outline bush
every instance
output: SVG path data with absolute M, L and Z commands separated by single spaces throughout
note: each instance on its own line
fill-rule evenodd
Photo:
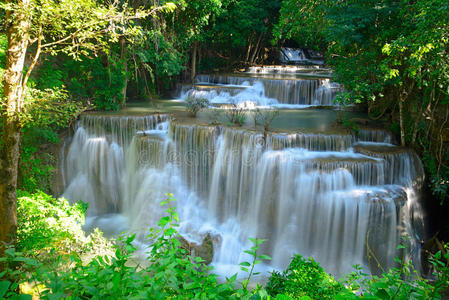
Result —
M 280 113 L 279 109 L 276 108 L 272 109 L 261 109 L 257 108 L 254 113 L 254 121 L 255 125 L 259 124 L 262 125 L 265 133 L 269 131 L 274 120 L 278 117 Z
M 232 102 L 231 107 L 232 108 L 226 109 L 225 108 L 224 113 L 227 119 L 230 123 L 238 126 L 242 126 L 245 122 L 247 115 L 247 111 L 242 107 L 238 107 L 237 104 L 233 103 Z
M 295 255 L 289 265 L 287 269 L 282 272 L 274 271 L 269 279 L 266 288 L 267 292 L 272 296 L 284 295 L 294 299 L 299 299 L 306 296 L 316 299 L 333 299 L 340 291 L 344 290 L 344 286 L 336 281 L 331 275 L 327 274 L 319 264 L 311 258 L 305 259 L 300 255 Z
M 25 102 L 25 112 L 21 116 L 21 120 L 24 124 L 24 127 L 37 127 L 58 130 L 69 127 L 72 121 L 78 117 L 80 114 L 91 106 L 82 102 L 74 101 L 69 95 L 68 91 L 63 87 L 59 88 L 40 90 L 28 87 Z
M 203 109 L 208 107 L 209 105 L 209 101 L 205 98 L 197 98 L 189 96 L 185 101 L 186 103 L 187 109 L 190 114 L 192 117 L 196 117 L 197 113 Z
M 342 300 L 353 299 L 358 299 L 358 295 L 366 299 L 425 299 L 434 300 L 442 298 L 441 292 L 448 287 L 449 271 L 449 254 L 447 251 L 444 256 L 439 252 L 429 259 L 435 270 L 433 274 L 434 278 L 432 281 L 421 277 L 417 271 L 413 269 L 413 264 L 409 261 L 395 259 L 398 266 L 393 268 L 379 276 L 370 276 L 363 273 L 361 266 L 355 266 L 355 271 L 348 275 L 344 283 L 348 288 L 340 293 L 337 298 Z M 398 248 L 405 248 L 401 244 Z
M 78 203 L 71 205 L 64 198 L 56 199 L 42 192 L 31 194 L 27 192 L 18 191 L 18 206 L 17 211 L 18 225 L 17 250 L 22 251 L 27 251 L 33 255 L 38 254 L 55 249 L 60 253 L 73 253 L 82 254 L 98 248 L 101 244 L 105 246 L 105 252 L 109 246 L 107 241 L 99 236 L 98 232 L 90 236 L 86 235 L 82 228 L 85 218 L 85 213 L 87 209 L 87 204 L 83 203 Z M 93 247 L 94 244 L 98 246 Z

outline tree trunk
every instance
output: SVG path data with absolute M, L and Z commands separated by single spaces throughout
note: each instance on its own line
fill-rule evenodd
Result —
M 18 115 L 21 112 L 23 105 L 21 98 L 22 92 L 22 80 L 25 57 L 28 44 L 30 25 L 30 21 L 26 15 L 20 12 L 14 13 L 8 12 L 6 17 L 8 44 L 6 58 L 6 66 L 3 80 L 4 86 L 5 105 L 1 109 L 1 116 L 3 120 L 3 126 L 2 143 L 0 151 L 0 241 L 9 244 L 15 244 L 16 240 L 17 226 L 17 203 L 16 194 L 19 156 L 20 134 L 20 125 Z M 18 0 L 17 4 L 25 8 L 29 5 L 30 0 Z M 0 256 L 3 254 L 4 248 L 3 244 L 0 244 Z
M 127 54 L 126 39 L 123 37 L 122 36 L 120 40 L 121 48 L 121 57 L 120 57 L 123 64 L 125 74 L 124 75 L 124 80 L 122 92 L 123 93 L 123 97 L 120 104 L 122 108 L 126 106 L 126 96 L 128 80 L 128 76 L 127 71 L 128 73 L 127 62 Z
M 253 64 L 255 60 L 255 59 L 259 49 L 261 40 L 262 40 L 263 34 L 262 32 L 261 32 L 258 38 L 253 54 L 250 61 Z
M 197 52 L 198 44 L 196 40 L 195 40 L 193 44 L 193 47 L 191 61 L 191 69 L 190 80 L 193 85 L 195 79 L 196 73 L 196 64 Z
M 400 138 L 401 146 L 405 146 L 405 132 L 404 123 L 403 108 L 403 104 L 405 101 L 405 97 L 402 95 L 400 95 L 399 103 L 399 107 L 400 129 Z
M 251 40 L 248 46 L 246 55 L 245 59 L 245 63 L 249 62 L 249 59 L 252 47 L 252 43 Z

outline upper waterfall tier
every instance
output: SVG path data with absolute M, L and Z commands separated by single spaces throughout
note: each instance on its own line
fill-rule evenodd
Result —
M 232 103 L 244 105 L 268 106 L 297 105 L 308 106 L 313 105 L 330 106 L 335 105 L 334 100 L 340 89 L 339 85 L 331 82 L 328 78 L 313 79 L 285 78 L 273 78 L 273 74 L 268 77 L 257 77 L 241 74 L 243 75 L 197 75 L 196 80 L 199 86 L 183 86 L 181 92 L 181 98 L 184 99 L 188 97 L 200 97 L 208 99 L 212 103 Z
M 277 66 L 256 66 L 248 67 L 245 71 L 245 73 L 256 75 L 262 75 L 269 74 L 272 76 L 279 75 L 283 76 L 288 75 L 297 75 L 306 77 L 310 76 L 311 77 L 329 77 L 330 79 L 332 73 L 331 69 L 325 68 L 321 66 L 317 65 L 309 65 L 295 66 L 289 65 Z

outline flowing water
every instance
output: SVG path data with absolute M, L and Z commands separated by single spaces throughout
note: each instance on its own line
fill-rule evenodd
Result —
M 206 234 L 212 235 L 214 242 L 214 257 L 212 263 L 220 274 L 229 276 L 238 271 L 238 263 L 248 259 L 243 252 L 250 247 L 249 237 L 267 238 L 262 250 L 273 258 L 270 263 L 260 267 L 265 270 L 286 268 L 294 253 L 315 257 L 329 272 L 338 275 L 351 271 L 353 264 L 360 264 L 367 270 L 375 273 L 393 266 L 401 236 L 409 236 L 407 254 L 419 264 L 419 242 L 422 238 L 424 225 L 419 197 L 424 175 L 420 160 L 413 151 L 396 146 L 390 132 L 378 129 L 362 128 L 357 132 L 331 129 L 328 125 L 321 127 L 316 117 L 333 111 L 286 111 L 280 117 L 291 116 L 304 121 L 296 126 L 281 126 L 270 132 L 265 132 L 252 126 L 240 127 L 213 125 L 180 117 L 171 120 L 166 114 L 122 115 L 85 114 L 81 117 L 75 133 L 69 142 L 61 163 L 65 189 L 64 196 L 73 201 L 82 200 L 89 203 L 88 226 L 99 226 L 108 233 L 116 234 L 124 230 L 137 232 L 141 242 L 149 227 L 156 224 L 164 212 L 159 203 L 171 192 L 177 200 L 177 208 L 182 221 L 180 231 L 187 240 L 200 244 Z M 211 99 L 221 98 L 220 103 L 226 103 L 237 97 L 241 103 L 251 100 L 266 106 L 275 106 L 280 103 L 321 104 L 331 105 L 334 91 L 321 97 L 320 88 L 332 84 L 329 79 L 303 79 L 238 76 L 200 75 L 197 82 L 215 84 L 213 89 L 190 87 L 181 91 L 181 95 L 204 92 Z
M 181 99 L 186 99 L 187 97 L 202 98 L 208 99 L 210 103 L 219 104 L 233 103 L 245 107 L 250 107 L 259 106 L 263 107 L 296 108 L 311 106 L 330 106 L 334 105 L 334 101 L 337 94 L 341 89 L 337 83 L 333 83 L 330 78 L 303 78 L 284 74 L 284 73 L 267 74 L 261 73 L 257 74 L 245 73 L 225 75 L 200 75 L 196 77 L 197 84 L 193 86 L 186 85 L 181 88 Z M 291 68 L 285 68 L 288 73 Z M 313 77 L 309 72 L 309 77 Z

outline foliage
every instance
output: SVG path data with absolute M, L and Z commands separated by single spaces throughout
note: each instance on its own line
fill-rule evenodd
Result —
M 449 284 L 449 266 L 448 261 L 449 255 L 447 251 L 444 257 L 440 251 L 430 260 L 435 270 L 433 276 L 435 276 L 435 281 L 431 281 L 420 277 L 417 271 L 413 269 L 412 263 L 397 259 L 397 266 L 379 276 L 374 276 L 370 277 L 366 274 L 364 274 L 360 266 L 355 266 L 355 271 L 348 275 L 344 283 L 349 288 L 339 294 L 336 299 L 354 299 L 359 298 L 355 295 L 360 295 L 364 298 L 373 299 L 441 299 L 441 293 Z
M 327 50 L 328 64 L 333 68 L 336 81 L 344 85 L 345 91 L 338 96 L 339 101 L 344 103 L 359 104 L 367 109 L 372 119 L 388 118 L 400 136 L 401 146 L 409 145 L 419 150 L 423 156 L 433 192 L 441 200 L 447 199 L 449 157 L 448 153 L 449 111 L 449 51 L 448 27 L 449 13 L 446 0 L 420 0 L 411 2 L 403 0 L 360 0 L 340 1 L 288 0 L 282 3 L 280 20 L 275 31 L 276 39 L 293 38 L 303 47 Z
M 244 262 L 240 263 L 240 267 L 242 271 L 244 271 L 248 273 L 248 277 L 244 280 L 243 280 L 241 284 L 244 289 L 247 289 L 248 285 L 249 284 L 252 277 L 260 274 L 260 272 L 254 272 L 254 267 L 258 264 L 262 263 L 263 260 L 271 260 L 271 257 L 267 255 L 261 254 L 260 256 L 258 253 L 260 249 L 261 244 L 267 240 L 255 238 L 249 238 L 249 239 L 253 244 L 253 246 L 248 250 L 243 251 L 248 254 L 253 258 L 252 262 Z
M 36 192 L 40 190 L 49 193 L 52 191 L 52 184 L 54 180 L 54 175 L 56 163 L 56 158 L 51 153 L 38 151 L 37 145 L 33 141 L 40 136 L 44 136 L 49 132 L 50 136 L 46 138 L 53 138 L 57 139 L 57 136 L 50 137 L 54 134 L 51 131 L 35 129 L 26 130 L 20 155 L 19 168 L 19 179 L 18 186 L 22 189 L 29 192 Z M 47 143 L 51 143 L 49 139 Z
M 239 126 L 241 126 L 244 124 L 247 117 L 247 112 L 243 106 L 239 106 L 237 102 L 230 102 L 230 107 L 223 110 L 223 112 L 225 116 L 229 123 Z
M 121 299 L 125 298 L 140 299 L 159 299 L 166 298 L 189 299 L 207 298 L 222 299 L 236 298 L 247 299 L 254 295 L 259 299 L 267 297 L 266 292 L 259 287 L 250 291 L 246 287 L 254 273 L 250 272 L 247 280 L 238 287 L 236 274 L 222 283 L 218 282 L 215 275 L 211 272 L 212 268 L 204 265 L 202 259 L 189 256 L 181 246 L 176 229 L 179 221 L 175 208 L 171 204 L 174 200 L 170 194 L 167 200 L 160 204 L 169 205 L 166 216 L 161 218 L 157 228 L 151 229 L 148 238 L 150 245 L 146 267 L 133 262 L 133 252 L 137 249 L 133 246 L 134 236 L 122 237 L 116 245 L 114 255 L 101 255 L 86 263 L 79 255 L 85 250 L 77 247 L 66 259 L 61 256 L 50 265 L 41 263 L 42 254 L 33 259 L 29 257 L 29 252 L 16 252 L 13 248 L 7 249 L 5 257 L 0 258 L 0 262 L 5 263 L 8 267 L 7 271 L 0 274 L 0 292 L 11 297 L 18 297 L 16 293 L 19 287 L 23 290 L 23 283 L 29 282 L 34 284 L 34 289 L 31 293 L 37 293 L 41 299 L 68 298 L 72 299 L 99 298 Z M 78 206 L 71 206 L 64 200 L 56 200 L 42 193 L 34 195 L 27 194 L 21 197 L 21 218 L 25 217 L 20 233 L 21 245 L 28 245 L 36 252 L 41 245 L 46 249 L 57 249 L 60 254 L 65 248 L 60 245 L 78 243 L 78 233 L 85 208 Z M 257 254 L 257 250 L 262 241 L 254 238 L 255 246 L 246 252 L 254 256 L 252 264 L 248 263 L 251 269 L 267 256 Z M 88 247 L 94 247 L 95 243 L 90 243 Z
M 254 115 L 254 121 L 256 126 L 256 124 L 260 124 L 264 127 L 264 132 L 266 132 L 270 129 L 273 122 L 279 115 L 280 113 L 279 109 L 261 109 L 257 108 Z
M 274 0 L 236 0 L 234 1 L 228 1 L 222 14 L 218 16 L 211 29 L 209 37 L 223 56 L 236 59 L 246 63 L 254 63 L 262 58 L 264 54 L 264 49 L 268 44 L 271 38 L 271 30 L 274 23 L 277 18 L 280 7 L 280 1 Z
M 356 133 L 357 134 L 359 133 L 360 129 L 357 123 L 354 119 L 349 118 L 349 116 L 347 115 L 341 114 L 337 114 L 337 118 L 336 123 L 347 129 L 352 131 Z
M 326 273 L 320 265 L 311 258 L 305 259 L 300 255 L 295 255 L 286 270 L 282 272 L 274 271 L 269 280 L 266 287 L 267 291 L 271 296 L 275 297 L 280 294 L 296 299 L 306 296 L 316 299 L 333 299 L 340 291 L 344 290 L 343 285 L 337 282 L 333 277 Z
M 63 88 L 55 87 L 57 88 L 41 90 L 31 88 L 27 89 L 27 95 L 25 103 L 25 109 L 21 119 L 25 128 L 37 127 L 40 128 L 46 128 L 55 130 L 59 130 L 63 128 L 67 128 L 73 120 L 77 118 L 79 114 L 88 108 L 89 106 L 81 102 L 73 101 L 69 96 L 68 92 Z
M 139 9 L 134 9 L 122 3 L 104 3 L 93 0 L 67 0 L 57 1 L 51 0 L 40 2 L 32 1 L 29 6 L 23 7 L 14 3 L 2 4 L 2 8 L 8 11 L 16 13 L 21 11 L 30 17 L 31 27 L 29 33 L 31 42 L 36 44 L 37 50 L 54 55 L 58 53 L 64 53 L 76 59 L 92 53 L 98 53 L 108 48 L 108 42 L 115 42 L 120 35 L 134 35 L 136 28 L 130 25 L 132 20 L 145 17 L 155 12 Z M 168 2 L 165 6 L 153 9 L 173 10 L 173 4 Z
M 57 200 L 43 193 L 31 194 L 19 192 L 19 251 L 9 247 L 0 261 L 8 268 L 0 274 L 0 295 L 13 299 L 22 294 L 22 299 L 27 297 L 24 293 L 37 295 L 42 299 L 67 298 L 71 299 L 100 298 L 123 299 L 159 299 L 166 298 L 189 299 L 267 299 L 271 296 L 277 299 L 420 299 L 439 299 L 441 291 L 448 285 L 449 273 L 449 253 L 437 253 L 432 260 L 435 270 L 433 282 L 419 277 L 405 261 L 398 261 L 398 267 L 380 276 L 368 277 L 359 267 L 343 281 L 347 288 L 333 279 L 312 259 L 305 259 L 299 255 L 294 256 L 288 268 L 282 272 L 273 272 L 265 289 L 258 285 L 253 289 L 247 288 L 255 275 L 254 266 L 271 257 L 259 254 L 260 246 L 264 240 L 250 238 L 253 246 L 244 252 L 250 255 L 252 261 L 240 263 L 241 268 L 249 276 L 239 283 L 236 274 L 222 283 L 218 282 L 212 268 L 205 265 L 201 258 L 189 256 L 178 239 L 179 218 L 171 195 L 160 205 L 167 205 L 167 215 L 161 218 L 156 228 L 152 228 L 146 242 L 149 244 L 147 262 L 143 263 L 134 259 L 134 235 L 121 237 L 114 246 L 115 251 L 111 252 L 109 243 L 97 232 L 87 237 L 81 228 L 86 208 L 84 204 L 70 205 L 63 199 Z
M 34 192 L 41 190 L 51 193 L 57 161 L 56 157 L 58 154 L 55 147 L 60 141 L 58 132 L 65 128 L 69 127 L 81 112 L 89 108 L 87 104 L 75 101 L 70 98 L 67 91 L 62 87 L 55 87 L 51 89 L 40 90 L 28 87 L 24 113 L 21 114 L 21 120 L 23 124 L 22 132 L 23 136 L 19 166 L 19 187 L 29 192 Z
M 187 110 L 190 114 L 192 117 L 196 117 L 197 113 L 201 110 L 208 107 L 209 106 L 209 102 L 206 98 L 190 97 L 192 96 L 188 97 L 187 97 L 185 101 L 187 109 Z
M 140 94 L 146 97 L 154 95 L 161 89 L 166 90 L 171 87 L 174 81 L 184 68 L 185 60 L 184 54 L 181 49 L 177 48 L 173 41 L 172 41 L 159 31 L 150 30 L 146 32 L 143 32 L 134 39 L 132 46 L 128 46 L 133 50 L 131 56 L 132 60 L 132 64 L 128 63 L 132 69 L 129 73 L 132 86 L 136 88 Z
M 327 47 L 325 31 L 328 21 L 325 17 L 326 9 L 330 1 L 308 0 L 304 1 L 288 0 L 284 0 L 281 7 L 279 21 L 274 27 L 273 32 L 274 43 L 281 42 L 286 39 L 292 39 L 299 45 L 310 49 L 321 50 L 326 50 Z
M 93 242 L 98 248 L 102 244 L 107 245 L 107 242 L 95 236 L 86 236 L 81 227 L 84 223 L 84 216 L 88 206 L 84 203 L 77 203 L 71 206 L 66 199 L 56 199 L 42 192 L 31 194 L 27 192 L 18 191 L 18 231 L 17 250 L 22 251 L 27 251 L 35 255 L 44 253 L 56 248 L 59 253 L 73 253 L 81 254 L 95 248 Z
M 6 63 L 6 55 L 7 43 L 7 38 L 5 34 L 0 34 L 0 75 L 2 79 L 3 77 L 4 70 Z M 3 94 L 3 80 L 0 84 L 0 92 L 2 96 Z

